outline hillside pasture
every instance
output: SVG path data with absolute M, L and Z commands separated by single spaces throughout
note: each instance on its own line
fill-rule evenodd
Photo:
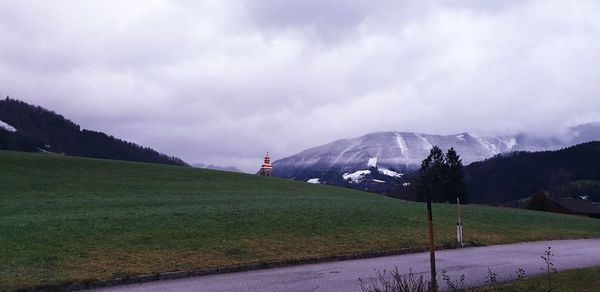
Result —
M 346 189 L 251 175 L 163 165 L 0 151 L 0 290 L 171 271 L 279 260 L 289 260 L 349 253 L 427 246 L 427 227 L 424 204 L 393 199 L 373 194 Z M 600 220 L 565 215 L 470 205 L 462 208 L 465 240 L 480 244 L 495 244 L 538 240 L 600 237 Z M 455 241 L 455 205 L 435 204 L 434 211 L 437 244 L 449 244 Z

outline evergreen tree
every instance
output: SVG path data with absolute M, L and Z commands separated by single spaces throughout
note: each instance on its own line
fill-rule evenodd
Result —
M 438 146 L 434 146 L 431 150 L 427 158 L 422 161 L 420 172 L 420 180 L 418 188 L 418 195 L 417 199 L 420 201 L 426 201 L 429 195 L 433 202 L 447 202 L 447 193 L 446 189 L 447 183 L 447 166 L 443 152 Z
M 463 203 L 467 203 L 468 198 L 468 194 L 465 176 L 461 159 L 457 152 L 452 148 L 449 149 L 446 156 L 438 146 L 434 146 L 431 150 L 427 158 L 422 161 L 420 172 L 420 179 L 417 188 L 417 201 L 426 201 L 429 194 L 433 202 L 444 203 L 455 203 L 457 195 Z
M 464 171 L 462 161 L 457 153 L 454 148 L 450 148 L 447 152 L 446 156 L 447 170 L 447 192 L 448 200 L 451 204 L 456 202 L 456 197 L 459 197 L 461 203 L 468 203 L 468 193 Z

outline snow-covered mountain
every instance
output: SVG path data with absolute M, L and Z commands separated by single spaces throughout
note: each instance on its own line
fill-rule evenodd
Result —
M 311 148 L 294 155 L 273 162 L 275 176 L 299 180 L 339 185 L 360 183 L 366 181 L 378 181 L 382 178 L 368 178 L 374 171 L 392 180 L 399 178 L 399 174 L 417 169 L 424 158 L 428 155 L 431 148 L 436 145 L 445 151 L 453 146 L 462 158 L 464 165 L 489 158 L 501 153 L 517 151 L 533 151 L 554 150 L 584 142 L 595 140 L 600 140 L 600 123 L 592 123 L 569 128 L 569 133 L 560 138 L 552 137 L 541 137 L 525 134 L 510 136 L 483 136 L 467 133 L 463 133 L 451 135 L 435 135 L 405 132 L 377 132 L 354 138 L 337 140 L 331 143 Z

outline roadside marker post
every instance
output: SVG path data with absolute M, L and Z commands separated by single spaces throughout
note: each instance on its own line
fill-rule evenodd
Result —
M 463 229 L 461 221 L 460 204 L 460 200 L 458 196 L 456 200 L 457 202 L 457 240 L 460 245 L 463 246 Z

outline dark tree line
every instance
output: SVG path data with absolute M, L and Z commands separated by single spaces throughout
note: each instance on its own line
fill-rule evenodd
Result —
M 473 202 L 484 203 L 501 203 L 520 199 L 531 196 L 540 192 L 548 192 L 549 195 L 558 197 L 588 195 L 591 200 L 600 200 L 600 142 L 590 142 L 556 151 L 532 152 L 518 152 L 499 156 L 480 162 L 473 163 L 466 167 L 465 171 L 468 177 L 468 184 Z
M 6 99 L 0 100 L 0 119 L 16 128 L 17 132 L 11 132 L 0 129 L 0 149 L 22 151 L 45 151 L 76 156 L 157 163 L 177 165 L 188 165 L 178 158 L 162 154 L 150 148 L 142 146 L 113 137 L 100 132 L 83 129 L 78 125 L 58 114 L 41 107 L 30 105 L 24 102 L 7 97 Z
M 447 203 L 456 203 L 456 197 L 460 198 L 461 203 L 468 203 L 468 194 L 465 176 L 461 159 L 455 150 L 451 147 L 445 155 L 439 147 L 434 146 L 431 150 L 427 158 L 422 161 L 421 167 L 419 173 L 419 179 L 417 187 L 417 201 L 426 201 L 430 195 L 433 202 Z

